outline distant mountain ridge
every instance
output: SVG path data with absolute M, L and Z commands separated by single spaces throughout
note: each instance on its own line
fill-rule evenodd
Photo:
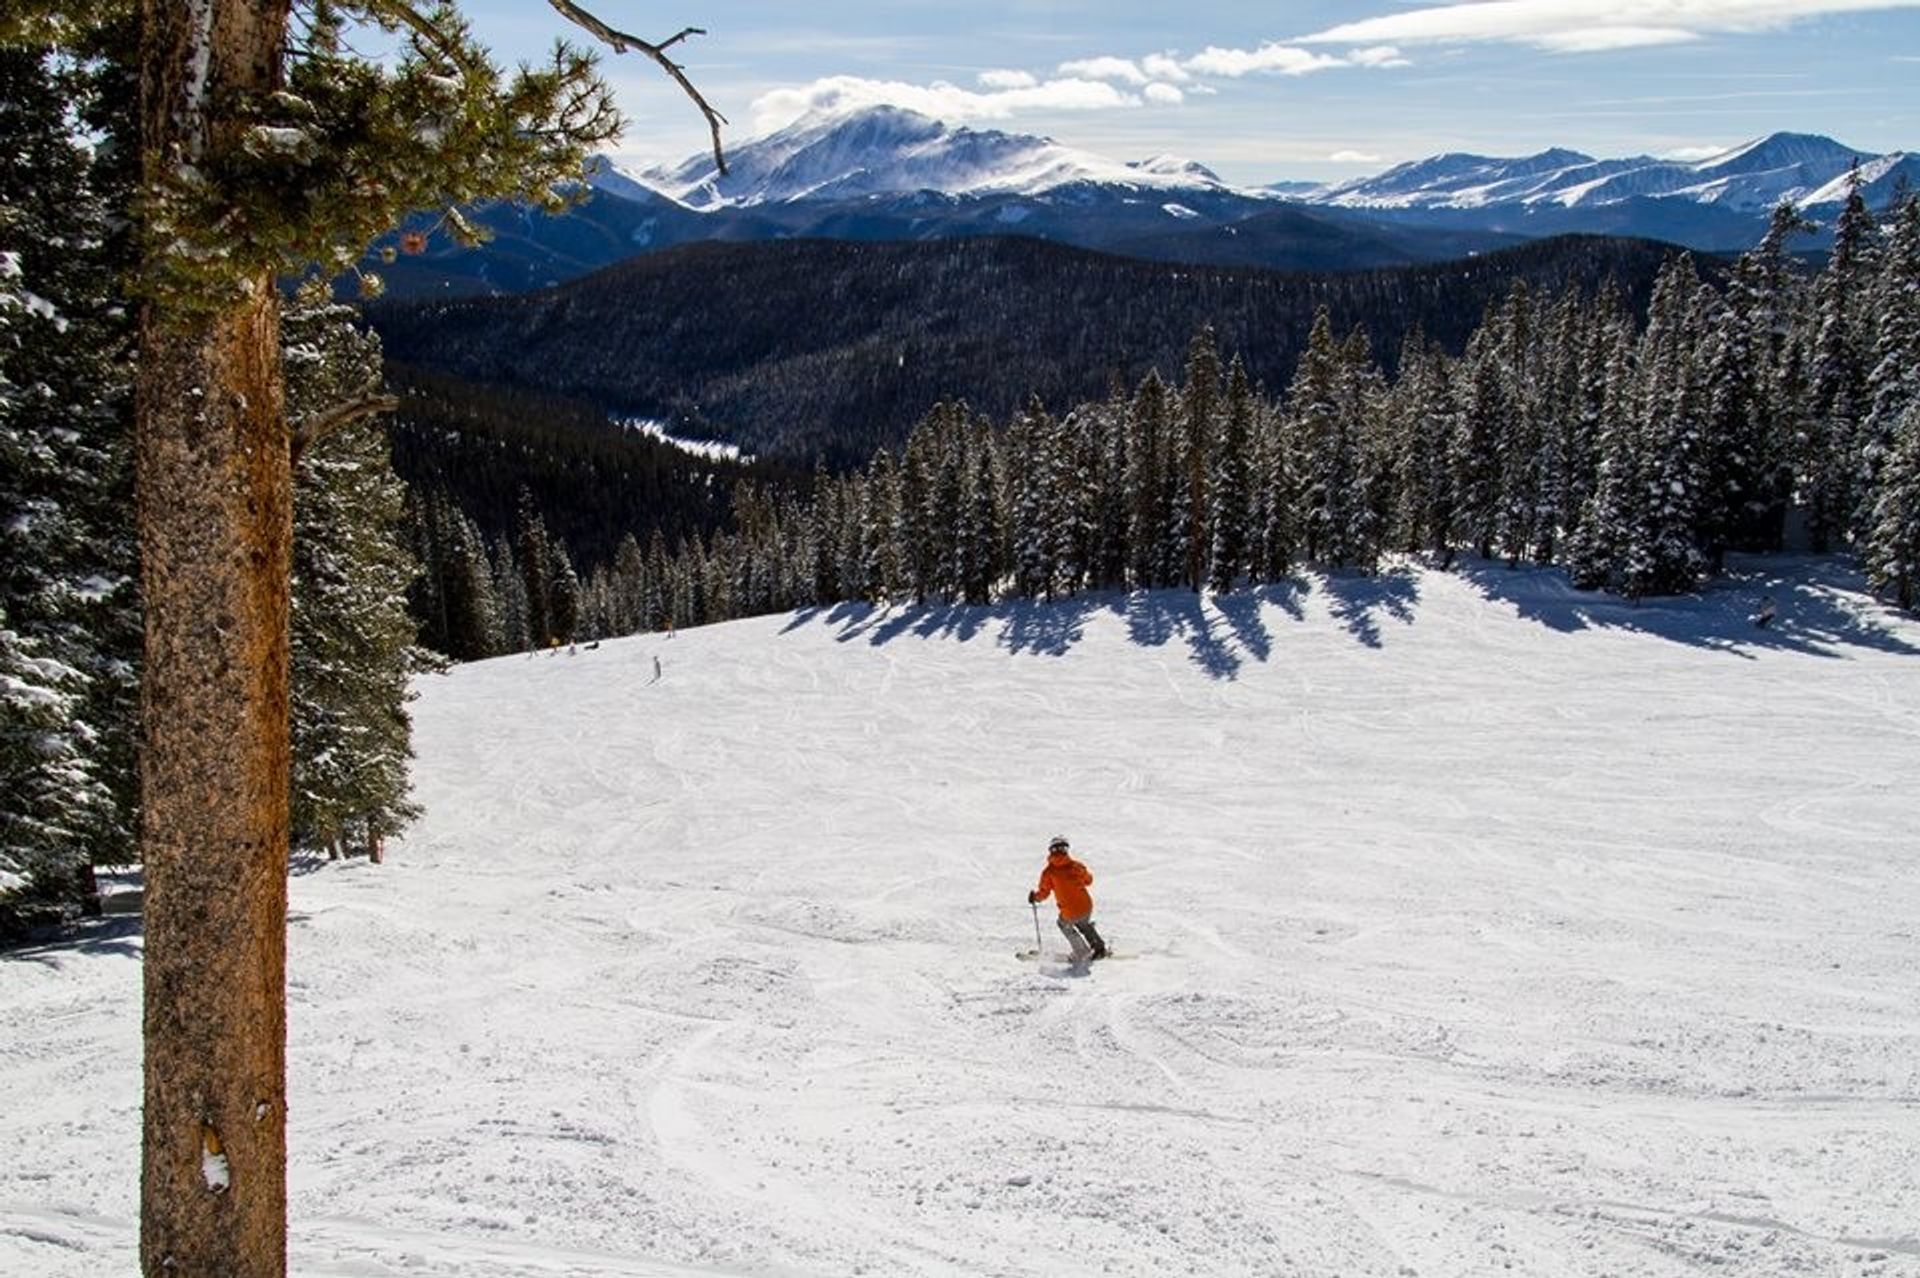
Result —
M 1400 165 L 1374 176 L 1331 185 L 1297 196 L 1307 203 L 1353 208 L 1480 208 L 1509 204 L 1591 208 L 1642 199 L 1675 199 L 1751 213 L 1764 212 L 1786 199 L 1814 210 L 1846 200 L 1849 176 L 1857 166 L 1868 203 L 1892 199 L 1899 177 L 1920 178 L 1916 158 L 1903 152 L 1876 157 L 1817 135 L 1777 133 L 1703 159 L 1687 161 L 1640 157 L 1604 160 L 1560 148 L 1515 159 L 1453 153 Z
M 1279 182 L 1256 188 L 1233 186 L 1196 160 L 1166 155 L 1124 162 L 1032 135 L 954 126 L 901 107 L 876 107 L 837 116 L 814 115 L 730 149 L 726 175 L 705 152 L 678 165 L 632 170 L 598 156 L 584 176 L 593 198 L 561 217 L 501 202 L 468 211 L 494 240 L 473 250 L 435 237 L 425 254 L 367 264 L 402 298 L 523 292 L 556 285 L 635 256 L 690 243 L 822 238 L 862 242 L 921 242 L 1011 234 L 1160 261 L 1312 271 L 1364 270 L 1451 260 L 1561 234 L 1595 234 L 1657 240 L 1707 252 L 1737 252 L 1758 241 L 1774 203 L 1793 198 L 1818 221 L 1831 222 L 1856 171 L 1868 204 L 1882 208 L 1920 180 L 1920 158 L 1901 151 L 1877 157 L 1815 135 L 1779 133 L 1701 160 L 1599 159 L 1563 147 L 1511 158 L 1452 153 L 1398 165 L 1372 177 L 1325 185 Z M 1821 248 L 1819 234 L 1799 246 Z
M 595 184 L 622 195 L 639 186 L 695 209 L 738 208 L 928 192 L 954 196 L 1035 195 L 1072 185 L 1125 187 L 1138 193 L 1200 191 L 1355 209 L 1466 208 L 1550 202 L 1566 207 L 1593 207 L 1645 198 L 1679 199 L 1747 212 L 1767 211 L 1784 198 L 1812 207 L 1843 201 L 1848 173 L 1858 164 L 1864 186 L 1891 194 L 1900 177 L 1920 178 L 1920 160 L 1906 152 L 1872 155 L 1819 135 L 1778 132 L 1701 159 L 1681 160 L 1643 156 L 1604 160 L 1563 147 L 1515 158 L 1451 153 L 1400 164 L 1372 176 L 1319 185 L 1286 181 L 1246 189 L 1226 183 L 1201 163 L 1173 156 L 1123 163 L 1043 137 L 950 125 L 903 107 L 878 106 L 836 115 L 814 114 L 733 149 L 724 176 L 705 152 L 675 166 L 631 171 L 603 162 Z

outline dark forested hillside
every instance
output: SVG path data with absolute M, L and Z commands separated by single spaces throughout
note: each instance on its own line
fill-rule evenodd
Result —
M 705 534 L 728 524 L 733 487 L 744 478 L 773 483 L 804 478 L 770 463 L 747 464 L 703 458 L 611 421 L 588 404 L 532 390 L 469 384 L 458 379 L 400 366 L 389 366 L 388 383 L 402 401 L 391 423 L 394 468 L 416 494 L 442 493 L 470 518 L 489 542 L 511 536 L 523 488 L 549 525 L 586 567 L 610 561 L 623 534 L 644 538 L 658 530 L 672 545 L 696 533 Z
M 1338 326 L 1363 328 L 1389 365 L 1416 326 L 1451 351 L 1459 351 L 1487 308 L 1519 281 L 1544 293 L 1616 279 L 1630 307 L 1641 312 L 1656 272 L 1674 249 L 1641 241 L 1569 236 L 1442 265 L 1328 275 L 1180 265 L 1120 258 L 1020 238 L 869 244 L 823 241 L 694 245 L 634 260 L 545 292 L 522 296 L 380 306 L 370 313 L 394 360 L 471 380 L 535 388 L 579 399 L 610 413 L 669 419 L 678 431 L 727 439 L 761 455 L 861 463 L 881 444 L 897 443 L 935 400 L 955 396 L 999 417 L 1031 395 L 1058 406 L 1095 398 L 1156 368 L 1172 374 L 1196 328 L 1211 323 L 1223 347 L 1240 353 L 1253 380 L 1277 387 L 1290 378 L 1318 307 L 1327 306 Z

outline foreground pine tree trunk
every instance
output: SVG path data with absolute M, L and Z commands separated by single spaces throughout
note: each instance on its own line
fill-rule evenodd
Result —
M 285 1273 L 285 932 L 289 783 L 288 704 L 290 461 L 280 379 L 278 305 L 271 275 L 263 272 L 226 299 L 157 293 L 145 305 L 136 395 L 145 631 L 142 849 L 145 867 L 145 1059 L 141 1257 L 147 1278 L 278 1278 Z M 147 0 L 143 41 L 142 152 L 149 191 L 188 165 L 235 145 L 240 123 L 221 114 L 227 103 L 277 87 L 285 5 L 216 0 L 181 5 Z

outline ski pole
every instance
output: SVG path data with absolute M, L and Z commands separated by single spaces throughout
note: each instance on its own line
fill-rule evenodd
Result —
M 1036 936 L 1035 954 L 1039 954 L 1043 948 L 1040 926 L 1038 918 L 1038 907 L 1037 902 L 1029 901 L 1033 914 Z

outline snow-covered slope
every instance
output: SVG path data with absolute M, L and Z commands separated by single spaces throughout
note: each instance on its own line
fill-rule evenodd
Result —
M 1846 175 L 1856 162 L 1861 163 L 1863 180 L 1873 182 L 1893 157 L 1873 157 L 1820 136 L 1777 133 L 1698 161 L 1668 161 L 1645 157 L 1602 161 L 1568 150 L 1552 150 L 1517 159 L 1451 154 L 1401 165 L 1378 175 L 1329 186 L 1305 197 L 1308 201 L 1348 207 L 1468 209 L 1494 205 L 1550 203 L 1568 207 L 1592 207 L 1648 197 L 1680 199 L 1743 211 L 1767 210 L 1784 198 L 1812 206 L 1844 200 Z
M 929 190 L 955 195 L 1002 193 L 1032 194 L 1080 182 L 1159 190 L 1222 189 L 1219 179 L 1199 164 L 1162 157 L 1136 165 L 1119 162 L 1035 136 L 953 126 L 905 108 L 877 106 L 850 113 L 811 114 L 771 134 L 729 149 L 727 174 L 719 174 L 710 155 L 697 155 L 675 168 L 627 175 L 692 207 L 752 206 L 807 200 L 837 200 Z
M 1475 564 L 1202 601 L 1184 591 L 1012 609 L 827 610 L 614 642 L 576 656 L 500 659 L 424 680 L 418 713 L 420 823 L 383 866 L 306 864 L 291 881 L 291 1271 L 304 1276 L 1019 1275 L 1585 1275 L 1920 1275 L 1920 892 L 1911 803 L 1920 761 L 1920 624 L 1890 618 L 1825 561 L 1769 561 L 1697 599 L 1626 606 L 1568 590 L 1558 575 Z M 135 1273 L 140 1011 L 138 927 L 109 920 L 74 939 L 0 960 L 0 1274 L 113 1278 Z M 1102 925 L 1123 958 L 1082 972 L 1012 959 L 1035 935 L 1024 896 L 1056 831 L 1092 866 Z M 1780 598 L 1780 627 L 1758 632 L 1744 618 L 1762 590 Z

